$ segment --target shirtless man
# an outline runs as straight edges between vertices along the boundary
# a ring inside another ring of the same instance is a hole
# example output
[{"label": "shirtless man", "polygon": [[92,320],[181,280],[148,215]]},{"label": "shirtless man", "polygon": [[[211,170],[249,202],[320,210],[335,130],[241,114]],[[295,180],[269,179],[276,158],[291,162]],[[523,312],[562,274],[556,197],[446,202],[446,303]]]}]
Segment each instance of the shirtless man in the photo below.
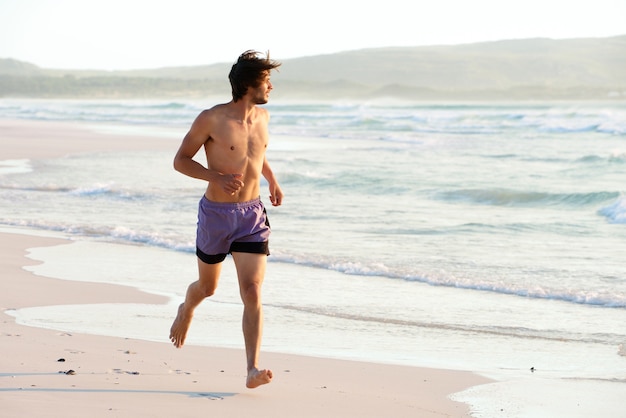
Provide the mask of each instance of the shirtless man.
[{"label": "shirtless man", "polygon": [[[259,369],[258,363],[263,323],[261,292],[266,266],[270,228],[265,209],[260,200],[260,180],[261,174],[269,184],[270,200],[273,206],[280,206],[284,195],[265,157],[269,136],[268,131],[269,113],[256,105],[267,103],[271,89],[270,72],[281,64],[253,51],[245,51],[232,67],[229,75],[233,99],[229,103],[217,105],[200,113],[184,138],[174,160],[174,168],[185,175],[209,182],[199,205],[198,226],[196,239],[199,279],[188,286],[184,303],[180,305],[170,331],[170,339],[177,348],[183,347],[195,308],[206,298],[214,294],[218,283],[222,262],[227,254],[231,254],[236,267],[241,298],[244,306],[242,323],[247,361],[247,388],[253,388],[271,382],[273,375],[270,369]],[[203,146],[206,155],[207,167],[192,159]]]}]

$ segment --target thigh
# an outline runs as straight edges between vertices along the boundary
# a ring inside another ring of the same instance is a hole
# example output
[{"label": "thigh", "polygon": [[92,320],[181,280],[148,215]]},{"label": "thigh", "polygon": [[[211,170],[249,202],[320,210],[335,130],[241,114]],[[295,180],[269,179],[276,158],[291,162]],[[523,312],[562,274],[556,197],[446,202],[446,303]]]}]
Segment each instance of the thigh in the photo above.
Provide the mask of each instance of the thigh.
[{"label": "thigh", "polygon": [[212,294],[217,287],[221,271],[222,263],[210,264],[204,262],[198,258],[197,260],[198,266],[199,278],[199,282],[207,294]]},{"label": "thigh", "polygon": [[240,288],[240,289],[244,289],[252,285],[261,285],[264,279],[267,261],[267,255],[265,254],[238,252],[233,252],[232,255],[236,267]]}]

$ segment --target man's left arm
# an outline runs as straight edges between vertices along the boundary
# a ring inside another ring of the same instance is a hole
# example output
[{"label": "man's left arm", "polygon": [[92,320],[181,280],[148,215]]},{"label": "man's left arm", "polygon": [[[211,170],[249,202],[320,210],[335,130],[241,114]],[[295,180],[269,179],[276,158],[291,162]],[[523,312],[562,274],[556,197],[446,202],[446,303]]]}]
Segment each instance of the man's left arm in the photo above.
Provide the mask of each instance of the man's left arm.
[{"label": "man's left arm", "polygon": [[269,198],[273,206],[280,206],[282,203],[283,193],[280,187],[268,162],[266,157],[264,157],[262,172],[263,177],[268,181],[270,194]]}]

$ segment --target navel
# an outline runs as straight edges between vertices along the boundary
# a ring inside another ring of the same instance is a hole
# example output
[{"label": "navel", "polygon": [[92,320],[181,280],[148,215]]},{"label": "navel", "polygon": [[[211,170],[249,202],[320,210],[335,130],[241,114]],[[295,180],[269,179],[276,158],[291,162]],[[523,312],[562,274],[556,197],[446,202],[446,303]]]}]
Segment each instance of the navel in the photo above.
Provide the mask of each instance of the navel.
[{"label": "navel", "polygon": [[235,150],[235,147],[233,146],[230,147],[231,150]]}]

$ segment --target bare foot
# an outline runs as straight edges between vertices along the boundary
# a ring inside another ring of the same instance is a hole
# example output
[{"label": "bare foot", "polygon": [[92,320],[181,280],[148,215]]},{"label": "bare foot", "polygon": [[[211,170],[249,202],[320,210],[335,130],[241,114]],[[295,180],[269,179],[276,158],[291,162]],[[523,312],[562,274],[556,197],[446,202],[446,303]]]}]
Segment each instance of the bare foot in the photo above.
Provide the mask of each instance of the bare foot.
[{"label": "bare foot", "polygon": [[173,344],[178,348],[182,347],[184,343],[186,336],[188,330],[191,322],[192,316],[187,314],[184,310],[184,303],[179,306],[177,316],[174,321],[171,327],[169,337]]},{"label": "bare foot", "polygon": [[252,389],[265,384],[270,383],[273,377],[273,373],[269,370],[264,369],[260,370],[253,367],[248,373],[246,384],[246,388],[247,387]]}]

